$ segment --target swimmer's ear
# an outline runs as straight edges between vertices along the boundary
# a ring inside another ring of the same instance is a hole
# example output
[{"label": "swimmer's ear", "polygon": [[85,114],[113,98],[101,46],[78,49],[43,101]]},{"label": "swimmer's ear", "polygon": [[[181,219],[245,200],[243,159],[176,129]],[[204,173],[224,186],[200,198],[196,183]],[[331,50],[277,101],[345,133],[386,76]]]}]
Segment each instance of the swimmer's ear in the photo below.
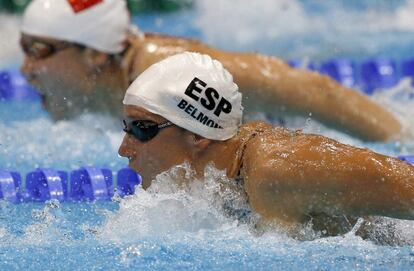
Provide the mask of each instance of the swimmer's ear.
[{"label": "swimmer's ear", "polygon": [[90,48],[86,48],[83,52],[85,59],[86,62],[89,67],[93,69],[101,67],[105,65],[109,59],[109,55],[105,53],[101,52],[98,51]]},{"label": "swimmer's ear", "polygon": [[195,147],[199,150],[204,150],[210,145],[211,141],[212,140],[196,135],[193,136],[194,140],[194,143]]}]

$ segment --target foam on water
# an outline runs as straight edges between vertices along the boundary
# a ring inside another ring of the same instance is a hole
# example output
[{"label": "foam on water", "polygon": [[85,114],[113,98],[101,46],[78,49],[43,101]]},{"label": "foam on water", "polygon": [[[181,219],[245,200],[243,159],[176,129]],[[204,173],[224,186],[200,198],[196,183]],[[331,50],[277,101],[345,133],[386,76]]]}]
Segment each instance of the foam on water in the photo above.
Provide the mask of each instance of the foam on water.
[{"label": "foam on water", "polygon": [[[248,206],[243,192],[234,183],[227,179],[225,172],[217,170],[210,166],[206,168],[204,180],[197,180],[188,165],[183,164],[159,175],[147,191],[139,187],[135,194],[120,201],[120,209],[110,217],[101,234],[115,240],[130,241],[144,236],[163,235],[176,235],[180,233],[198,233],[208,231],[219,232],[233,230],[238,226],[238,219],[247,220],[254,219],[250,216]],[[184,186],[177,186],[177,179],[180,183],[180,174],[183,170],[190,183]],[[236,212],[243,213],[241,218],[236,216]]]},{"label": "foam on water", "polygon": [[[150,237],[159,237],[179,240],[183,236],[189,238],[204,236],[215,236],[220,239],[228,235],[242,239],[252,239],[272,236],[272,242],[280,243],[289,240],[293,241],[292,237],[301,240],[319,240],[323,233],[313,231],[311,223],[300,225],[289,238],[285,231],[277,225],[260,226],[260,216],[250,210],[243,190],[225,176],[225,172],[216,169],[211,165],[206,168],[204,178],[200,180],[194,177],[188,165],[184,164],[173,168],[169,171],[159,175],[147,191],[138,186],[136,194],[120,200],[119,210],[109,215],[106,223],[99,231],[100,237],[121,244],[135,241]],[[355,235],[361,235],[376,243],[383,244],[400,245],[414,244],[414,222],[380,217],[373,217],[360,220],[349,233],[341,237],[351,242],[366,242]],[[190,183],[183,186],[177,186],[178,171],[185,170]],[[335,241],[337,237],[323,238],[323,239]]]},{"label": "foam on water", "polygon": [[93,165],[118,170],[128,162],[117,156],[117,151],[123,136],[120,123],[109,117],[90,114],[85,114],[75,119],[64,121],[54,122],[40,110],[39,105],[15,103],[0,103],[2,117],[5,121],[0,122],[0,164],[2,169],[17,170],[23,173],[38,167],[52,167],[64,170],[73,170],[85,165]]}]

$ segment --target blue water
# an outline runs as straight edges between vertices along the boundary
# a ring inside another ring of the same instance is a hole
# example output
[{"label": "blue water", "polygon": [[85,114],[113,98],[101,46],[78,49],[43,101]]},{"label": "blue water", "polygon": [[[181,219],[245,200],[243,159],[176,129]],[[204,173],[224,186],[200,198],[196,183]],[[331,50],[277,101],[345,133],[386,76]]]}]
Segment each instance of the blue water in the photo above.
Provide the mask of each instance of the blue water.
[{"label": "blue water", "polygon": [[[257,232],[250,224],[240,223],[236,218],[228,217],[220,208],[221,198],[230,196],[221,194],[216,181],[223,177],[214,170],[206,173],[204,185],[183,191],[170,184],[171,174],[159,176],[152,191],[139,190],[135,196],[123,200],[115,198],[113,202],[80,203],[14,204],[0,201],[0,269],[5,270],[70,270],[133,269],[156,270],[198,269],[215,270],[231,269],[250,270],[409,270],[414,268],[414,222],[384,219],[376,224],[378,232],[386,234],[391,224],[395,236],[388,237],[392,246],[364,240],[351,233],[337,237],[321,238],[305,225],[302,230],[304,242],[286,236],[276,228],[264,233]],[[412,45],[414,41],[414,22],[403,13],[414,11],[413,1],[309,1],[239,0],[236,6],[233,1],[211,0],[199,0],[195,9],[164,15],[155,14],[139,15],[133,19],[143,30],[196,38],[224,49],[244,51],[257,51],[286,58],[304,58],[320,60],[338,56],[345,56],[359,61],[377,55],[399,59],[412,57]],[[107,117],[92,115],[83,115],[76,119],[54,123],[38,103],[0,103],[0,169],[19,171],[24,174],[38,167],[50,167],[69,171],[85,165],[93,165],[117,170],[125,166],[127,161],[117,156],[117,148],[123,136],[120,123]],[[288,124],[292,127],[323,134],[353,145],[370,148],[389,155],[414,154],[414,140],[410,138],[401,142],[379,143],[367,143],[327,128],[311,119],[291,119]],[[388,107],[405,123],[408,130],[414,129],[413,116],[414,105],[391,92],[374,95],[375,100]],[[398,94],[412,87],[402,83],[394,92]],[[0,46],[15,46],[4,38],[0,38]],[[12,56],[16,66],[20,56]],[[8,22],[17,20],[5,18]]]}]

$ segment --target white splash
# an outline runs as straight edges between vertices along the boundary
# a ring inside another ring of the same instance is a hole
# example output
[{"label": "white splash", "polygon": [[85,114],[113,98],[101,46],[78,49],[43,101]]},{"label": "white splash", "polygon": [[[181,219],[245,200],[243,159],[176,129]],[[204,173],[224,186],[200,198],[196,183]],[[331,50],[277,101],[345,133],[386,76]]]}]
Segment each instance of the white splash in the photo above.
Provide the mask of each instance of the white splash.
[{"label": "white splash", "polygon": [[[127,197],[120,201],[120,209],[108,217],[108,221],[102,229],[101,235],[104,239],[108,239],[118,242],[123,242],[155,235],[160,236],[172,234],[187,233],[200,234],[211,231],[218,233],[234,230],[238,227],[239,219],[250,219],[248,206],[243,193],[237,185],[226,177],[225,172],[215,169],[212,165],[206,168],[204,179],[200,180],[196,179],[188,164],[183,164],[157,176],[147,191],[138,186],[135,195]],[[178,186],[176,181],[183,169],[188,179],[192,180],[189,185]],[[247,212],[237,218],[236,212]]]},{"label": "white splash", "polygon": [[[188,165],[184,164],[173,168],[157,176],[150,188],[146,191],[138,187],[135,195],[120,200],[120,209],[107,215],[107,221],[101,228],[97,229],[97,236],[100,240],[105,242],[109,241],[119,245],[143,243],[143,240],[159,238],[170,243],[176,243],[186,239],[190,242],[219,242],[224,245],[243,240],[248,243],[267,246],[277,243],[291,243],[296,241],[287,235],[285,231],[276,224],[266,224],[265,228],[257,227],[260,217],[249,213],[249,219],[245,219],[241,216],[228,215],[232,210],[245,210],[249,208],[242,191],[231,181],[225,176],[225,172],[216,169],[212,166],[207,167],[203,180],[195,178]],[[315,232],[310,223],[299,225],[296,230],[295,238],[331,245],[335,245],[339,242],[345,246],[358,246],[366,248],[376,247],[369,243],[392,245],[405,245],[414,243],[414,222],[381,217],[374,217],[367,219],[360,219],[351,231],[341,236],[321,238],[321,232]],[[120,256],[122,261],[126,261],[131,257],[140,257],[142,246],[133,245],[123,250]],[[192,183],[184,186],[177,185],[177,176],[183,176],[177,173],[184,169]],[[360,234],[364,235],[368,240],[361,239]],[[363,233],[358,232],[363,229]],[[232,188],[228,187],[233,184]]]},{"label": "white splash", "polygon": [[128,161],[117,156],[118,147],[123,135],[120,124],[114,119],[103,116],[88,114],[84,114],[78,118],[71,120],[55,122],[47,117],[41,117],[33,119],[0,123],[0,167],[13,170],[18,170],[22,173],[32,170],[38,167],[54,167],[58,169],[71,170],[87,165],[92,165],[96,166],[103,165],[112,169],[118,169],[124,166]]},{"label": "white splash", "polygon": [[67,241],[68,239],[64,229],[60,225],[64,219],[63,213],[59,210],[60,206],[59,202],[55,200],[47,202],[44,208],[40,210],[34,209],[32,211],[32,218],[35,222],[27,226],[24,230],[24,234],[21,238],[21,242],[28,244],[41,245],[47,244],[58,241]]},{"label": "white splash", "polygon": [[402,6],[396,10],[394,18],[389,18],[391,22],[395,22],[395,28],[396,30],[400,30],[412,32],[414,31],[414,18],[412,15],[414,12],[414,0],[408,0],[406,4],[407,5]]}]

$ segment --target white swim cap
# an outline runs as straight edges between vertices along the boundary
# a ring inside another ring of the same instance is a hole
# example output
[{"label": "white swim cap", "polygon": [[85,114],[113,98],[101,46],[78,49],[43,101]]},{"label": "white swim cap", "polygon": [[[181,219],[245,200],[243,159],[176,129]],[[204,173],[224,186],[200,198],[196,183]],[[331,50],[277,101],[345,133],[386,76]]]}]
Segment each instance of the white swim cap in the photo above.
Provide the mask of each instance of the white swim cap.
[{"label": "white swim cap", "polygon": [[162,116],[177,125],[187,130],[206,138],[216,140],[227,140],[235,135],[241,122],[243,109],[241,104],[242,96],[233,80],[232,75],[223,67],[221,63],[207,55],[185,52],[167,58],[151,66],[146,70],[131,84],[126,93],[123,101],[124,105],[133,105],[141,107],[155,114]]},{"label": "white swim cap", "polygon": [[26,34],[59,39],[84,45],[106,53],[120,53],[124,48],[123,44],[126,40],[130,23],[130,16],[124,0],[33,0],[26,9],[23,17],[22,32]]}]

